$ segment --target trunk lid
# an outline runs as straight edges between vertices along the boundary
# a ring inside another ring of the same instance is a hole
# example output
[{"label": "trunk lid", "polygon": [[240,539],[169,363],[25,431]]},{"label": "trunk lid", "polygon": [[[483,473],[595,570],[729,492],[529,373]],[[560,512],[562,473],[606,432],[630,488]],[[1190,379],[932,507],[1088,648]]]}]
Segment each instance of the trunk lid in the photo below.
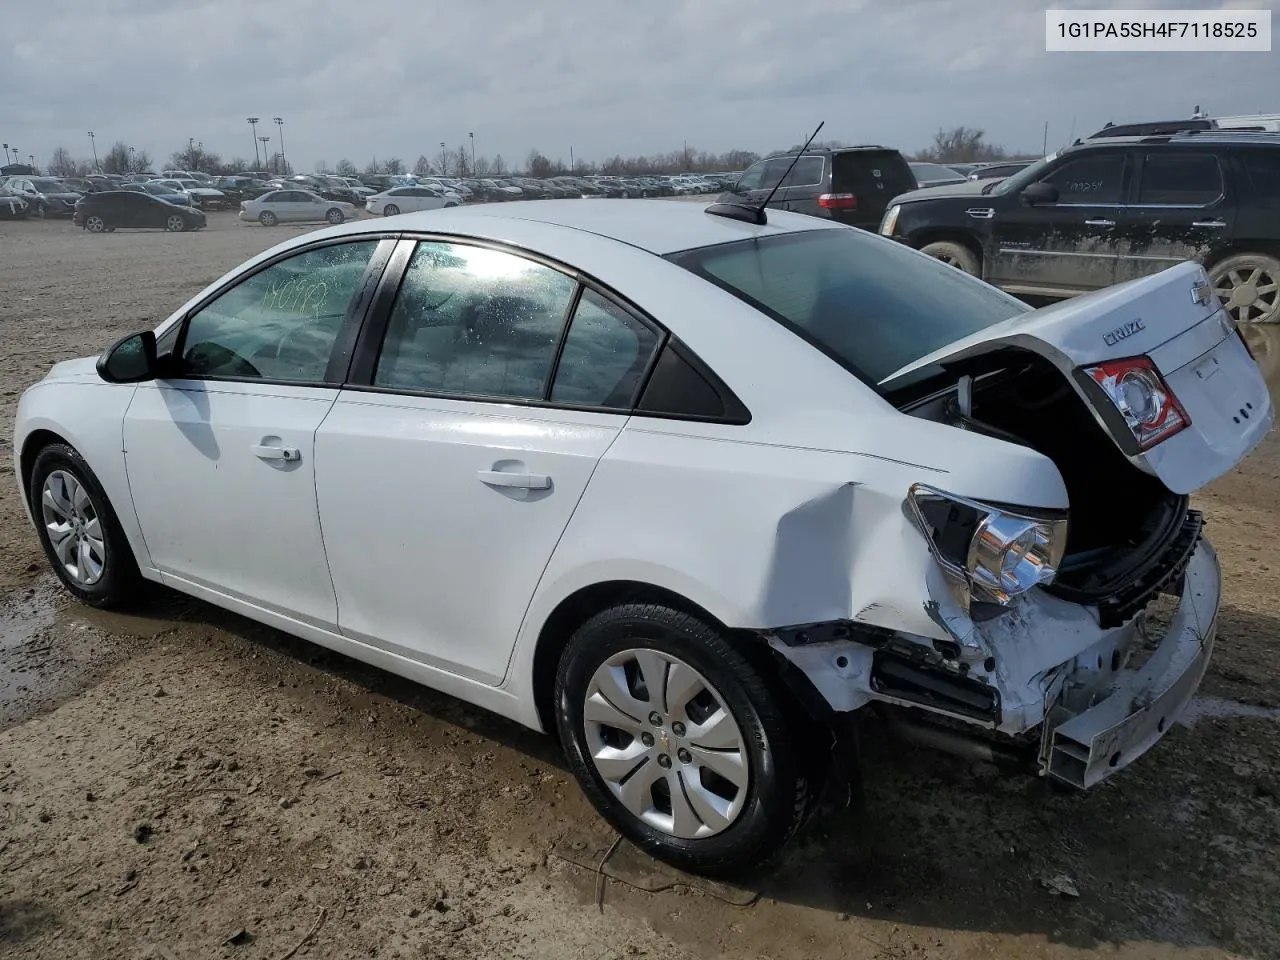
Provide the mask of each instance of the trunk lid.
[{"label": "trunk lid", "polygon": [[[1135,466],[1159,478],[1172,493],[1188,494],[1231,470],[1263,439],[1274,420],[1274,410],[1262,375],[1198,264],[1185,262],[1160,273],[1018,315],[948,345],[899,370],[880,382],[880,388],[890,390],[927,372],[962,366],[964,361],[1002,349],[1023,349],[1044,356],[1064,374],[1107,432]],[[1088,370],[1113,361],[1147,357],[1190,424],[1143,450],[1116,406]]]}]

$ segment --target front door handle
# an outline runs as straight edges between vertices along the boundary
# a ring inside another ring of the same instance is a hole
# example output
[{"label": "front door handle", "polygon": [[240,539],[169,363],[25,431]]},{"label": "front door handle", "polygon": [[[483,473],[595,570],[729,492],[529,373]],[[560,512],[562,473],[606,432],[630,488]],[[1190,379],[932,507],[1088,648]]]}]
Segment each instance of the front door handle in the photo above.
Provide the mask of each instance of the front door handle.
[{"label": "front door handle", "polygon": [[547,475],[509,472],[494,470],[480,470],[478,474],[479,479],[487,485],[496,487],[517,488],[531,490],[542,490],[551,488],[551,477]]},{"label": "front door handle", "polygon": [[1203,228],[1223,228],[1227,225],[1224,221],[1218,220],[1213,220],[1211,221],[1196,221],[1192,223],[1192,227]]},{"label": "front door handle", "polygon": [[260,444],[250,446],[251,452],[257,457],[263,460],[268,460],[294,462],[301,460],[301,453],[298,448]]},{"label": "front door handle", "polygon": [[1111,227],[1115,226],[1115,221],[1104,219],[1090,219],[1085,221],[1085,224],[1090,226]]}]

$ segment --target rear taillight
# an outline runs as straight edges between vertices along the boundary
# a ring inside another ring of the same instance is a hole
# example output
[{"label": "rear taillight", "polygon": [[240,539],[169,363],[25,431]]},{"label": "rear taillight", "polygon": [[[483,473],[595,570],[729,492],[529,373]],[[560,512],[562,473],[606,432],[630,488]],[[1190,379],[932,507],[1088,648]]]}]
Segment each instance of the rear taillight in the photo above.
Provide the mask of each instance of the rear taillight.
[{"label": "rear taillight", "polygon": [[828,193],[819,195],[818,200],[819,206],[824,209],[847,210],[857,209],[857,195],[852,193]]},{"label": "rear taillight", "polygon": [[1190,419],[1149,358],[1144,356],[1113,361],[1084,369],[1108,397],[1131,430],[1140,450],[1145,451],[1189,426]]}]

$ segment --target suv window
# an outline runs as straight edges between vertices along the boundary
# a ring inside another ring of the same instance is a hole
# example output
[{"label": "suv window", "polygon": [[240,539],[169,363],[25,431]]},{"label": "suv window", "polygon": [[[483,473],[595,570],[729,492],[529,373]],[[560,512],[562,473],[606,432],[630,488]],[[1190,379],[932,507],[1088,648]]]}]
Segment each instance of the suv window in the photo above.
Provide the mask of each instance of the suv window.
[{"label": "suv window", "polygon": [[179,375],[272,380],[323,384],[328,361],[352,299],[361,287],[364,273],[378,240],[368,240],[324,247],[298,254],[256,273],[216,298],[189,319],[180,341]]},{"label": "suv window", "polygon": [[556,402],[620,408],[630,408],[645,370],[659,341],[659,335],[631,314],[594,291],[585,289],[575,311],[558,365],[550,399]]},{"label": "suv window", "polygon": [[436,242],[421,242],[416,249],[397,296],[375,372],[373,385],[417,391],[487,398],[544,399],[564,324],[577,283],[558,271],[510,253],[482,247]]},{"label": "suv window", "polygon": [[[820,156],[802,156],[796,163],[794,170],[788,175],[783,183],[783,187],[816,186],[821,185],[824,168],[824,158]],[[791,161],[789,157],[786,162],[788,165]]]},{"label": "suv window", "polygon": [[1215,202],[1223,193],[1222,173],[1215,156],[1203,154],[1196,155],[1163,152],[1147,154],[1144,161],[1137,201],[1139,205],[1171,205],[1202,206]]},{"label": "suv window", "polygon": [[1070,160],[1043,178],[1042,182],[1048,183],[1057,188],[1059,195],[1058,204],[1118,204],[1121,198],[1122,181],[1124,170],[1124,155],[1120,153],[1107,153]]},{"label": "suv window", "polygon": [[673,261],[723,288],[788,327],[871,385],[939,348],[1030,309],[1027,305],[948,265],[858,230],[816,230],[706,247],[670,256]]},{"label": "suv window", "polygon": [[1280,201],[1280,149],[1247,151],[1242,154],[1242,161],[1252,186],[1255,199],[1262,201]]}]

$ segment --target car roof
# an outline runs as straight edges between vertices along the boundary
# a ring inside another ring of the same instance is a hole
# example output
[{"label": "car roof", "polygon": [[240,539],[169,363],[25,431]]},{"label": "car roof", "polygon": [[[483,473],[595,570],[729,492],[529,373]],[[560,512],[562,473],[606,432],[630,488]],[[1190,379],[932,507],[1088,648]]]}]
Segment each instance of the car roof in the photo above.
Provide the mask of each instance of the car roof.
[{"label": "car roof", "polygon": [[[837,224],[817,218],[770,209],[768,225],[760,226],[706,213],[704,204],[658,200],[595,200],[589,203],[577,199],[540,201],[536,204],[516,202],[450,208],[446,211],[429,211],[405,215],[402,221],[406,230],[476,233],[480,235],[501,234],[503,221],[517,221],[589,233],[636,247],[660,256],[680,251],[750,238],[808,230],[840,228]],[[376,230],[378,221],[359,221]]]},{"label": "car roof", "polygon": [[1073,144],[1063,152],[1071,152],[1103,146],[1148,145],[1166,143],[1185,145],[1218,144],[1253,145],[1271,146],[1280,144],[1280,133],[1263,131],[1245,131],[1220,128],[1190,131],[1173,134],[1153,134],[1138,136],[1096,137]]}]

